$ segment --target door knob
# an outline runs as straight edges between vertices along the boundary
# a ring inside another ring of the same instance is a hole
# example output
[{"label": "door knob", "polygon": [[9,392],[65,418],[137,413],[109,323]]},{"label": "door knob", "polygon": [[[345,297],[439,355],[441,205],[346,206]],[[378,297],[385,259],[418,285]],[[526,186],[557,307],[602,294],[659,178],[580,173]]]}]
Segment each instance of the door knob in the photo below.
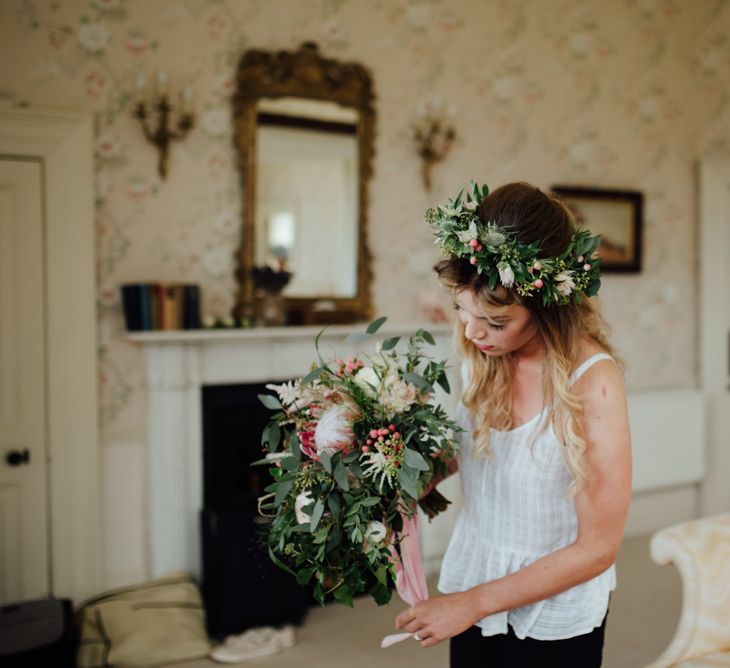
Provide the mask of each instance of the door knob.
[{"label": "door knob", "polygon": [[29,450],[26,448],[21,451],[19,450],[13,450],[8,452],[5,459],[6,459],[7,464],[13,467],[17,467],[23,464],[28,464],[30,459]]}]

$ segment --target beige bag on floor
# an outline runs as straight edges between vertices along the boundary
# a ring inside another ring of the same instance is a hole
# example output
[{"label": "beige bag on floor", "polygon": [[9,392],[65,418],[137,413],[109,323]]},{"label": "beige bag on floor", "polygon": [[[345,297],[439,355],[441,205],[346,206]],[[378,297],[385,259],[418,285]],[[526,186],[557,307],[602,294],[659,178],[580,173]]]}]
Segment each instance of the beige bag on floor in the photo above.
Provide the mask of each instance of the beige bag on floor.
[{"label": "beige bag on floor", "polygon": [[77,667],[82,668],[99,668],[107,666],[152,666],[204,657],[208,655],[210,647],[205,626],[204,610],[199,590],[192,577],[185,573],[174,573],[167,577],[135,586],[113,590],[89,600],[79,609],[80,643],[77,654]]}]

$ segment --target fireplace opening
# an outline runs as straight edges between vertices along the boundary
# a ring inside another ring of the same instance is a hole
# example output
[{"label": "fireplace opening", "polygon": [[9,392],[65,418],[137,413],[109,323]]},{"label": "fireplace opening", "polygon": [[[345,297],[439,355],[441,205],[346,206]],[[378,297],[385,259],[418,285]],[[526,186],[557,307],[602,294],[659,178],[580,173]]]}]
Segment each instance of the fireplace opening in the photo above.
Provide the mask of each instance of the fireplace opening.
[{"label": "fireplace opening", "polygon": [[202,390],[203,446],[203,508],[201,517],[203,594],[205,602],[208,631],[215,638],[238,634],[250,627],[301,623],[311,599],[311,592],[297,584],[293,577],[276,567],[270,560],[263,539],[265,520],[258,515],[257,501],[271,480],[266,466],[251,466],[252,462],[262,458],[261,434],[272,413],[260,403],[257,395],[269,393],[264,383],[204,386]]}]

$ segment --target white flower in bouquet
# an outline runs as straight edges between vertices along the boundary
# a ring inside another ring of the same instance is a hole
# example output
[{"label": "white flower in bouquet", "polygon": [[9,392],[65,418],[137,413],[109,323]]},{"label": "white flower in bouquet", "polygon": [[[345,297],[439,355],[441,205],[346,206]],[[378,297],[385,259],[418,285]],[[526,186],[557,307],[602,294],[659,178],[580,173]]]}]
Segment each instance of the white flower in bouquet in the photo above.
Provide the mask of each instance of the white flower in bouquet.
[{"label": "white flower in bouquet", "polygon": [[266,388],[275,391],[278,395],[282,405],[288,408],[294,407],[295,409],[299,410],[316,401],[320,401],[323,397],[323,389],[317,380],[305,386],[301,385],[299,379],[278,385],[274,384],[267,384]]},{"label": "white flower in bouquet", "polygon": [[339,404],[331,407],[325,411],[319,419],[315,431],[314,438],[317,452],[320,456],[324,451],[330,456],[341,450],[349,448],[353,441],[352,423],[353,415],[351,407]]},{"label": "white flower in bouquet", "polygon": [[288,383],[284,383],[280,385],[272,384],[267,384],[265,387],[276,392],[277,393],[282,404],[287,407],[292,405],[299,397],[299,388],[294,382],[290,381]]},{"label": "white flower in bouquet", "polygon": [[357,385],[363,389],[367,395],[373,398],[377,396],[380,383],[380,379],[374,369],[370,367],[362,367],[356,374],[354,379]]},{"label": "white flower in bouquet", "polygon": [[416,402],[418,393],[417,388],[413,385],[401,379],[398,373],[394,369],[390,369],[386,375],[383,382],[384,388],[382,399],[382,403],[388,413],[389,417],[397,413],[404,413]]},{"label": "white flower in bouquet", "polygon": [[376,520],[369,522],[364,534],[365,539],[370,543],[376,545],[382,543],[386,537],[387,533],[387,528],[382,522]]},{"label": "white flower in bouquet", "polygon": [[297,495],[295,502],[295,515],[297,520],[300,524],[304,524],[310,521],[310,517],[303,511],[304,506],[307,506],[314,502],[310,492],[308,491],[304,491]]}]

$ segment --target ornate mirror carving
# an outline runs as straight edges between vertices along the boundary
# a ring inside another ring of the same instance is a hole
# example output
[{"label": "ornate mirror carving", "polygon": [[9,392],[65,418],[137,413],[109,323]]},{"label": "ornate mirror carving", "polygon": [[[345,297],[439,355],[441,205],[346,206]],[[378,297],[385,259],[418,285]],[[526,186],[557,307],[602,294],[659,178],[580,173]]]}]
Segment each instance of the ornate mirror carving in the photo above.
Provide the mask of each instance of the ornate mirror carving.
[{"label": "ornate mirror carving", "polygon": [[245,51],[238,66],[234,99],[234,142],[238,153],[243,197],[241,242],[237,254],[236,276],[239,287],[235,310],[237,316],[251,318],[255,313],[256,299],[251,268],[266,265],[291,272],[291,279],[283,291],[289,323],[352,322],[372,318],[370,295],[371,271],[367,239],[368,186],[372,171],[374,120],[372,83],[368,71],[360,65],[323,58],[313,43],[306,43],[296,52]]}]

